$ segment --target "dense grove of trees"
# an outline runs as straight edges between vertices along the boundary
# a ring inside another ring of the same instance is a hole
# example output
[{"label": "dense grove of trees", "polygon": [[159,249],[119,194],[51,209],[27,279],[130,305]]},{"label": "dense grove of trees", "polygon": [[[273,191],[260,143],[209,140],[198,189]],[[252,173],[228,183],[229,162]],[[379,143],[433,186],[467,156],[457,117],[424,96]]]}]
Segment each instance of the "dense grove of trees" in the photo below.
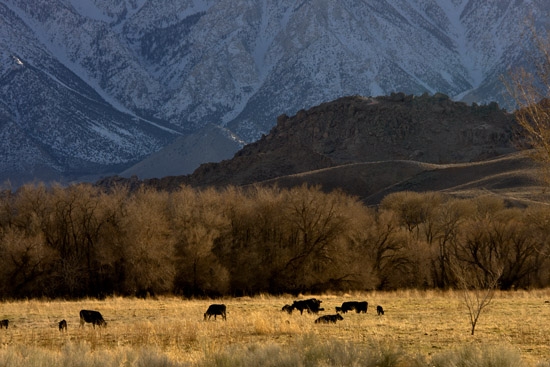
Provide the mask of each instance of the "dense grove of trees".
[{"label": "dense grove of trees", "polygon": [[186,186],[171,193],[145,189],[134,192],[121,188],[106,193],[92,186],[83,184],[67,187],[24,186],[15,192],[6,189],[0,197],[0,294],[5,298],[40,297],[98,297],[113,294],[142,296],[167,293],[187,296],[255,294],[261,292],[284,293],[407,288],[449,288],[457,285],[457,269],[481,280],[497,277],[500,289],[550,286],[550,212],[547,207],[511,208],[498,198],[458,199],[435,193],[400,192],[387,196],[378,208],[368,208],[355,198],[340,192],[324,193],[320,188],[304,186],[287,190],[261,187],[196,190]]}]

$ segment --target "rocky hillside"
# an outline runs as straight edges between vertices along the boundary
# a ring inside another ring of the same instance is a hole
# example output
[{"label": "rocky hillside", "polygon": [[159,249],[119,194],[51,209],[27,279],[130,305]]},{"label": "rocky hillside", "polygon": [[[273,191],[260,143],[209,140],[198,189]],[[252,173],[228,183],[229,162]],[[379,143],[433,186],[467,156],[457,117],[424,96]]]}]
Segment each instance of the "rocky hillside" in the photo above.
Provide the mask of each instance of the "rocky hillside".
[{"label": "rocky hillside", "polygon": [[[499,108],[496,103],[481,106],[455,102],[443,94],[416,96],[398,93],[385,97],[369,98],[358,96],[345,97],[302,111],[291,117],[280,115],[272,131],[256,142],[245,146],[232,159],[200,166],[193,174],[140,181],[135,177],[130,181],[115,176],[101,181],[102,186],[117,183],[145,184],[164,189],[173,189],[184,183],[197,187],[235,185],[241,186],[254,183],[275,184],[286,187],[307,183],[323,185],[327,190],[340,188],[371,203],[376,203],[387,193],[400,190],[451,190],[459,186],[465,189],[474,182],[494,188],[500,185],[515,187],[535,185],[536,171],[530,159],[516,152],[514,141],[515,121],[513,115]],[[496,183],[495,177],[507,178]]]},{"label": "rocky hillside", "polygon": [[241,185],[287,175],[351,163],[396,160],[411,160],[429,163],[453,163],[479,161],[514,151],[511,141],[514,117],[499,109],[497,103],[486,106],[468,106],[464,103],[454,102],[442,94],[417,97],[399,93],[386,97],[368,98],[356,96],[343,98],[306,110],[299,111],[294,117],[279,116],[275,127],[258,141],[245,147],[237,153],[233,159],[219,163],[203,165],[189,177],[191,183],[199,185],[226,183]]}]

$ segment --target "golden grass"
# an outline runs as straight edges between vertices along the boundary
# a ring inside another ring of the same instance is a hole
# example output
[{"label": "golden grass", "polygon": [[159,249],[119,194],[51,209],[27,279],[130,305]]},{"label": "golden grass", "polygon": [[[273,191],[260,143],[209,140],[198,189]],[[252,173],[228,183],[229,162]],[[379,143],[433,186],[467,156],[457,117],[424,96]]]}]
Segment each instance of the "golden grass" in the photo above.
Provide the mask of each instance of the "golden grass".
[{"label": "golden grass", "polygon": [[[0,330],[0,365],[10,365],[7,359],[22,358],[27,351],[43,352],[42,363],[32,364],[28,358],[25,365],[56,365],[65,353],[84,354],[100,365],[105,365],[107,356],[111,364],[133,366],[145,350],[151,351],[148,356],[163,366],[164,359],[184,365],[199,366],[207,359],[226,352],[232,348],[246,349],[254,345],[283,349],[297,344],[300,339],[311,337],[321,341],[338,341],[368,348],[374,345],[385,345],[396,348],[411,356],[419,355],[428,360],[434,356],[466,346],[502,347],[517,351],[527,367],[550,363],[550,326],[547,321],[550,317],[550,290],[498,292],[491,305],[481,316],[474,336],[470,335],[468,316],[459,292],[411,291],[359,293],[340,295],[317,295],[326,311],[320,314],[334,314],[334,307],[347,300],[369,300],[368,314],[347,313],[339,324],[313,324],[317,315],[295,312],[291,315],[281,311],[282,305],[291,303],[296,298],[266,296],[234,298],[213,301],[205,300],[184,300],[174,297],[146,300],[114,297],[105,300],[61,301],[44,301],[34,300],[0,303],[0,319],[10,319],[9,330]],[[95,309],[101,312],[108,324],[106,328],[94,328],[88,324],[79,329],[79,309]],[[227,320],[203,321],[203,314],[209,304],[222,302],[227,305]],[[57,321],[67,319],[68,333],[58,332]],[[386,313],[382,318],[375,314],[376,304],[383,305]]]}]

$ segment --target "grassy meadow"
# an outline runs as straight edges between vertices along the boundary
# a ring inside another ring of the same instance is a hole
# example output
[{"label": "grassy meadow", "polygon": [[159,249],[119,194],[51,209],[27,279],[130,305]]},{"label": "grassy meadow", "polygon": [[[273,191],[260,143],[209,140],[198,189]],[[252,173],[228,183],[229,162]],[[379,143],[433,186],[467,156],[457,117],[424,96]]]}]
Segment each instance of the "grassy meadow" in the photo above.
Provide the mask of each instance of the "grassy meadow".
[{"label": "grassy meadow", "polygon": [[[413,291],[381,292],[315,296],[323,301],[321,315],[334,313],[334,307],[348,300],[367,300],[370,306],[366,315],[348,312],[338,324],[314,324],[317,315],[281,312],[281,307],[303,297],[279,296],[264,296],[207,300],[184,300],[174,297],[153,299],[111,298],[104,300],[58,301],[34,300],[0,303],[0,319],[10,319],[9,328],[0,330],[0,366],[228,366],[514,366],[550,366],[550,302],[550,289],[537,291],[497,292],[490,306],[481,314],[474,336],[470,335],[470,322],[460,292]],[[93,309],[101,312],[108,324],[105,328],[93,327],[89,324],[79,328],[79,309]],[[203,321],[203,314],[210,303],[223,303],[227,304],[227,321]],[[60,332],[57,324],[62,318],[68,321],[68,332]],[[377,316],[375,308],[379,303],[386,311],[385,316]]]}]

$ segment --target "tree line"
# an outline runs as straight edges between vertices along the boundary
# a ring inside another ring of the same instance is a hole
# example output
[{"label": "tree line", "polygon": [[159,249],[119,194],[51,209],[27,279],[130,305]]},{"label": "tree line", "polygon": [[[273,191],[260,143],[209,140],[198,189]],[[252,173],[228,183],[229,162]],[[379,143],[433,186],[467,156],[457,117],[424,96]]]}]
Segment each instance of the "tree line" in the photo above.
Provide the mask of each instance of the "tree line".
[{"label": "tree line", "polygon": [[368,208],[359,199],[338,191],[326,193],[318,187],[303,186],[290,189],[256,186],[247,188],[197,189],[185,186],[171,193],[144,188],[134,191],[121,187],[106,192],[92,185],[78,184],[67,187],[38,185],[26,185],[16,191],[4,190],[0,198],[0,293],[3,298],[47,297],[101,297],[113,294],[139,296],[166,294],[189,296],[250,295],[266,292],[271,294],[406,288],[455,288],[465,274],[485,285],[497,277],[500,289],[545,287],[550,285],[550,212],[547,207],[533,205],[526,208],[508,207],[502,199],[489,196],[470,199],[460,199],[438,193],[399,192],[387,196],[377,208]]}]

